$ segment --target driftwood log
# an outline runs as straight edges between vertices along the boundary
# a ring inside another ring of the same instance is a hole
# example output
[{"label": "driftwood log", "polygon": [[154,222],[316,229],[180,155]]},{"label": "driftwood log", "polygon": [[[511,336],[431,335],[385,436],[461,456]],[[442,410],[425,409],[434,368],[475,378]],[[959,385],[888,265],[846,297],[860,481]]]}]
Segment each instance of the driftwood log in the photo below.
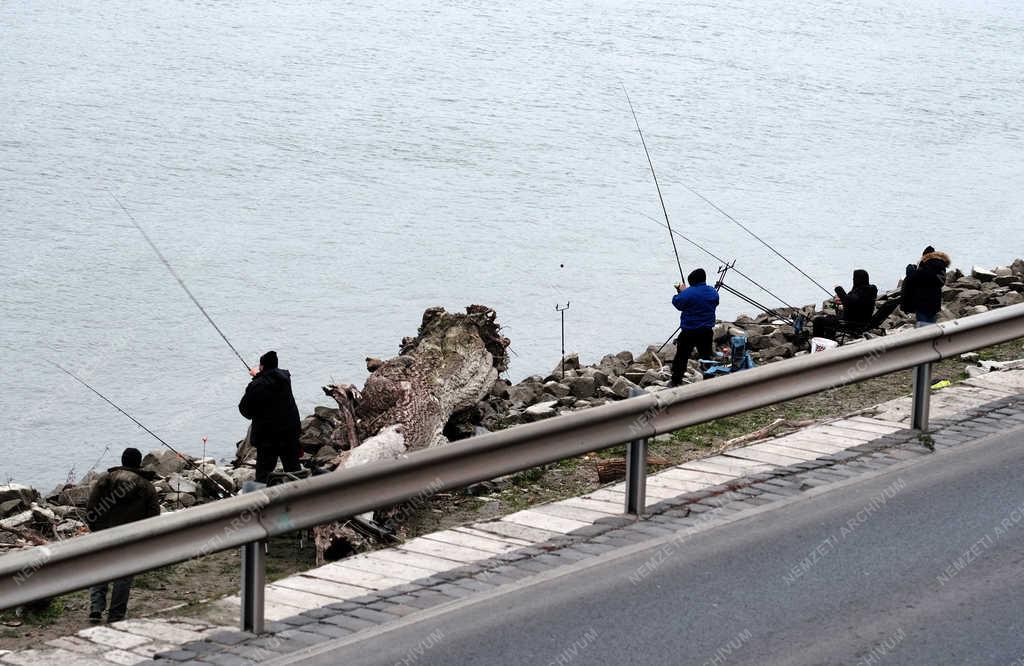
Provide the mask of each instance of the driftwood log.
[{"label": "driftwood log", "polygon": [[[322,389],[338,403],[343,426],[337,430],[341,451],[329,464],[335,468],[344,469],[370,462],[397,458],[410,451],[447,445],[444,429],[453,416],[474,407],[489,394],[500,373],[507,369],[509,340],[501,335],[495,311],[486,306],[472,305],[463,313],[450,313],[439,307],[426,310],[416,336],[402,339],[399,356],[386,360],[368,359],[368,369],[373,369],[361,391],[350,385],[329,385]],[[351,534],[342,524],[334,523],[314,528],[318,562],[323,560],[325,551]],[[376,521],[386,524],[406,513],[398,506],[375,513]]]}]

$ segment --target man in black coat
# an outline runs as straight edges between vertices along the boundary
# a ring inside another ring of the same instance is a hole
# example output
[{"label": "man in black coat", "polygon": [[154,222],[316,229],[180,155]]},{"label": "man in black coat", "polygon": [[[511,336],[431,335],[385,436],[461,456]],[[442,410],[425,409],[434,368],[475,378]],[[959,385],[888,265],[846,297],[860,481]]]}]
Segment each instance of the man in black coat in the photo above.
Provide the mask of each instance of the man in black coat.
[{"label": "man in black coat", "polygon": [[933,251],[924,254],[916,270],[908,271],[908,276],[904,281],[901,306],[906,313],[914,312],[918,326],[936,323],[938,314],[942,306],[942,289],[945,284],[946,269],[952,264],[950,258],[946,253]]},{"label": "man in black coat", "polygon": [[843,308],[842,317],[838,319],[831,315],[827,315],[816,317],[813,323],[813,336],[818,337],[824,337],[831,338],[835,337],[837,325],[843,325],[846,330],[856,334],[870,329],[873,314],[878,291],[876,286],[871,284],[868,272],[858,268],[853,274],[853,285],[848,293],[842,286],[835,286],[835,292]]},{"label": "man in black coat", "polygon": [[253,377],[239,404],[239,410],[242,416],[252,421],[250,440],[257,452],[255,480],[265,484],[275,468],[279,457],[286,472],[294,472],[300,469],[299,460],[301,453],[299,439],[301,431],[299,414],[292,392],[289,371],[278,368],[278,359],[275,351],[269,351],[261,357],[259,368],[251,371]]},{"label": "man in black coat", "polygon": [[[97,479],[93,486],[88,500],[85,521],[91,531],[97,531],[160,515],[160,508],[157,492],[152,482],[156,475],[141,469],[142,455],[138,449],[128,447],[122,454],[122,466],[111,468]],[[124,620],[133,576],[130,576],[94,586],[90,590],[90,622],[99,623],[102,619],[102,613],[107,610],[109,623]],[[108,589],[110,592],[110,605],[108,611],[106,605]]]}]

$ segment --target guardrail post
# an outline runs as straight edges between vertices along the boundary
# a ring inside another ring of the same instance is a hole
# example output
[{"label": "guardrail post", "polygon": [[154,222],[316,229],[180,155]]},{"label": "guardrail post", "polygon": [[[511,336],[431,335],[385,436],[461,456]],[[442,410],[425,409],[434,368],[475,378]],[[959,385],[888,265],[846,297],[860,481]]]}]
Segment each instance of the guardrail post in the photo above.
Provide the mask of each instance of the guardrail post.
[{"label": "guardrail post", "polygon": [[914,369],[912,417],[912,428],[922,431],[927,431],[929,423],[931,375],[931,364],[926,363],[918,366]]},{"label": "guardrail post", "polygon": [[[258,541],[245,544],[241,547],[241,587],[240,594],[241,608],[240,627],[242,631],[259,634],[264,632],[264,617],[265,605],[264,600],[265,578],[265,541]],[[248,493],[264,488],[265,484],[250,481],[243,484],[242,493]]]},{"label": "guardrail post", "polygon": [[[625,513],[640,517],[646,510],[646,470],[648,441],[645,437],[626,443],[626,468]],[[643,389],[630,389],[630,397],[636,397],[647,393]]]},{"label": "guardrail post", "polygon": [[644,438],[627,443],[626,460],[626,486],[625,513],[639,517],[646,511],[646,477],[647,473],[646,464],[647,458],[648,440]]},{"label": "guardrail post", "polygon": [[264,597],[265,575],[265,541],[247,543],[242,548],[241,599],[241,630],[257,634],[264,632]]}]

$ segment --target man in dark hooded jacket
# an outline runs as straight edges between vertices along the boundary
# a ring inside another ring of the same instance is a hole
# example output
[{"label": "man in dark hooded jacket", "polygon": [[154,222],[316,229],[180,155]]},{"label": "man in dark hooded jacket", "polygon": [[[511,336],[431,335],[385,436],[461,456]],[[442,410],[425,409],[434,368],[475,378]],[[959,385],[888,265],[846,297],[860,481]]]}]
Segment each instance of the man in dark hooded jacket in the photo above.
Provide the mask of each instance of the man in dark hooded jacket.
[{"label": "man in dark hooded jacket", "polygon": [[828,315],[816,317],[813,323],[813,336],[818,337],[834,338],[837,325],[841,325],[848,331],[852,333],[859,333],[869,329],[873,314],[878,291],[876,286],[871,284],[868,272],[858,268],[853,274],[853,285],[848,293],[842,286],[835,286],[835,292],[843,310],[841,318]]},{"label": "man in dark hooded jacket", "polygon": [[257,452],[255,480],[265,484],[280,458],[285,471],[294,472],[300,469],[299,460],[301,453],[299,439],[301,431],[299,414],[292,392],[289,371],[278,368],[278,359],[275,351],[269,351],[260,358],[260,367],[250,372],[253,376],[239,404],[239,410],[242,416],[252,421],[250,440]]},{"label": "man in dark hooded jacket", "polygon": [[689,358],[695,347],[698,353],[698,358],[709,359],[713,357],[713,330],[716,323],[716,309],[719,304],[719,295],[716,289],[706,284],[706,272],[698,267],[687,276],[688,287],[681,284],[676,285],[677,292],[672,301],[673,306],[680,311],[680,334],[676,342],[677,347],[672,366],[671,386],[679,386],[682,382]]},{"label": "man in dark hooded jacket", "polygon": [[[152,482],[154,475],[141,469],[142,455],[138,449],[128,447],[122,454],[122,466],[111,468],[97,479],[93,486],[88,500],[85,521],[91,531],[97,531],[160,515],[160,507],[156,490]],[[133,576],[129,576],[90,588],[90,622],[99,623],[102,619],[102,613],[107,610],[109,623],[124,620]],[[106,605],[108,589],[110,590],[110,605],[108,611]]]},{"label": "man in dark hooded jacket", "polygon": [[914,312],[918,326],[936,323],[938,314],[942,306],[942,289],[945,284],[946,269],[952,264],[950,258],[946,253],[933,251],[924,254],[916,270],[908,271],[908,276],[904,281],[901,306],[906,313]]}]

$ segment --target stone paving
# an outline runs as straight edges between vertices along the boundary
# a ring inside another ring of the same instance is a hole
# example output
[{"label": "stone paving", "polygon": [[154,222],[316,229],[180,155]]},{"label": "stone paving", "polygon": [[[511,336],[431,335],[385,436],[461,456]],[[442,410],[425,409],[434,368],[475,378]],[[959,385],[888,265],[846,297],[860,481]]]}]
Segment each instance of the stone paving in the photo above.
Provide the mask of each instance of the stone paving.
[{"label": "stone paving", "polygon": [[[90,628],[30,650],[0,653],[0,664],[242,664],[267,662],[298,650],[343,637],[431,608],[629,545],[672,534],[681,536],[713,520],[929,453],[918,432],[908,428],[909,399],[897,399],[857,415],[824,422],[796,432],[660,471],[647,477],[648,513],[641,521],[622,515],[626,487],[621,483],[578,497],[534,507],[497,519],[423,535],[394,548],[359,555],[276,581],[266,587],[267,634],[257,636],[196,619],[136,619]],[[936,448],[955,446],[992,432],[1024,424],[1024,370],[989,373],[933,394],[931,441]],[[224,617],[237,618],[240,603],[237,596],[215,602]]]}]

